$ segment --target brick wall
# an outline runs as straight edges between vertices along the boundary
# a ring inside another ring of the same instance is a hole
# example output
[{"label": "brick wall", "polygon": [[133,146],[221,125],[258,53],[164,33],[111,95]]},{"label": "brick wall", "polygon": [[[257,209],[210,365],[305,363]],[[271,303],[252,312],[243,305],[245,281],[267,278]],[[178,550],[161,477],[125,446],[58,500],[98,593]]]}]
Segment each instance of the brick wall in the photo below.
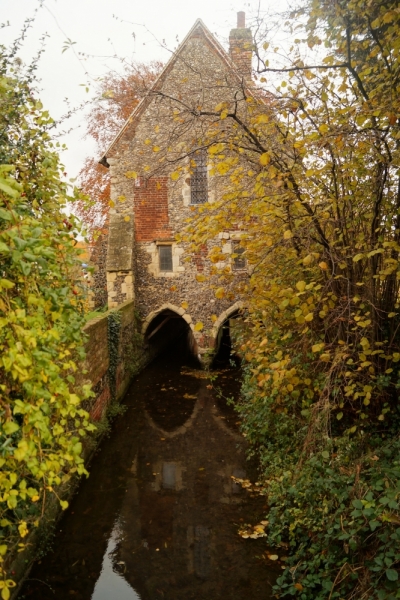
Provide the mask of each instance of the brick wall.
[{"label": "brick wall", "polygon": [[168,178],[164,176],[152,178],[146,182],[142,177],[138,182],[142,185],[135,187],[134,194],[135,228],[136,242],[149,241],[157,239],[169,239],[172,235],[171,229],[169,224],[168,207]]},{"label": "brick wall", "polygon": [[[117,400],[122,398],[133,376],[138,372],[151,360],[151,356],[144,350],[141,336],[138,332],[133,301],[129,301],[119,306],[117,310],[106,312],[103,317],[96,318],[88,322],[84,329],[88,337],[86,344],[86,358],[85,367],[87,374],[83,377],[91,382],[95,395],[87,407],[93,420],[100,420],[104,414],[113,397]],[[118,323],[117,332],[117,339],[110,344],[110,318]],[[110,359],[110,349],[112,345],[117,352],[114,378],[111,373],[112,363]],[[111,389],[114,380],[115,390]]]}]

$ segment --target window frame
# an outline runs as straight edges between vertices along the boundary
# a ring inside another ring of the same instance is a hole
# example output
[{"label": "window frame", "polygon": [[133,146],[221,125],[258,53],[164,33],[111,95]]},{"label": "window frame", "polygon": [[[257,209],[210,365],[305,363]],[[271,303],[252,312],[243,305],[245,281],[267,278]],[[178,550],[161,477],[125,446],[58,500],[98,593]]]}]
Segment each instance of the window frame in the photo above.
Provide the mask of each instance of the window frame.
[{"label": "window frame", "polygon": [[[240,245],[240,240],[232,240],[231,245],[232,254],[238,254],[237,257],[232,258],[232,271],[242,271],[247,269],[247,261],[245,256],[242,255],[245,253],[245,248]],[[240,265],[238,265],[237,261],[240,261]],[[240,252],[237,251],[240,250]]]},{"label": "window frame", "polygon": [[[199,164],[192,167],[192,172],[190,180],[190,206],[199,206],[207,203],[209,199],[208,178],[208,154],[207,150],[202,148],[196,151],[190,160],[196,163],[196,157],[198,158]],[[196,195],[203,196],[203,199],[196,201],[193,200]]]},{"label": "window frame", "polygon": [[[158,261],[158,269],[160,273],[170,273],[174,272],[173,263],[173,247],[172,243],[161,243],[163,244],[158,243],[157,245]],[[161,249],[165,249],[163,248],[169,248],[170,250],[170,262],[171,268],[166,269],[162,267],[162,260],[161,255],[162,253]]]}]

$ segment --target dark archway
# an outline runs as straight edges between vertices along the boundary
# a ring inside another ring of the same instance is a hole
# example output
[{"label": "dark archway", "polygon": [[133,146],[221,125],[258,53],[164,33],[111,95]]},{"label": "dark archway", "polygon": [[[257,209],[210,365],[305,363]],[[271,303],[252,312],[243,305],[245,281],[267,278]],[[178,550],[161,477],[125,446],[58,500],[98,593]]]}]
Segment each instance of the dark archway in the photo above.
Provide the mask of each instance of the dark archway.
[{"label": "dark archway", "polygon": [[239,329],[242,323],[240,309],[237,309],[228,316],[222,323],[219,328],[215,341],[215,351],[212,363],[213,368],[229,364],[233,360],[238,364],[239,360],[233,349],[233,340]]},{"label": "dark archway", "polygon": [[167,308],[157,313],[147,326],[144,341],[149,351],[155,356],[167,351],[174,353],[187,354],[197,359],[197,345],[190,327],[186,320],[180,315],[172,309]]}]

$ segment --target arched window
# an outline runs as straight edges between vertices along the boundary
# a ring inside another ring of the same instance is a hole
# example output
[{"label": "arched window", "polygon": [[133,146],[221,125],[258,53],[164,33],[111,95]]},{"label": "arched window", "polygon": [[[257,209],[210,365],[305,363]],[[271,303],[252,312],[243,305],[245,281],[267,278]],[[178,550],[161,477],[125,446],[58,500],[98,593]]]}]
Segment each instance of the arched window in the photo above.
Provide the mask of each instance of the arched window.
[{"label": "arched window", "polygon": [[203,149],[199,149],[194,155],[192,159],[192,174],[190,182],[191,186],[191,204],[195,205],[202,204],[208,201],[208,189],[207,166],[207,150]]}]

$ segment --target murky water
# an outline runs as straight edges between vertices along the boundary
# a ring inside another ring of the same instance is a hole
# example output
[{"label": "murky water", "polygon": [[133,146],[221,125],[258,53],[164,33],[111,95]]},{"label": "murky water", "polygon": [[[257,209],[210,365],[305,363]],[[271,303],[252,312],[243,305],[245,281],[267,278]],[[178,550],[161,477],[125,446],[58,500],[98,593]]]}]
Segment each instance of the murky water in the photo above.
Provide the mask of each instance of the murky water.
[{"label": "murky water", "polygon": [[[236,533],[242,523],[257,523],[265,514],[262,498],[253,499],[231,480],[231,476],[256,476],[245,457],[245,442],[238,432],[236,415],[224,400],[219,399],[202,372],[187,361],[184,365],[171,352],[156,361],[135,379],[124,401],[128,408],[114,423],[110,437],[104,441],[90,468],[91,476],[82,485],[58,527],[49,552],[32,571],[18,598],[41,600],[55,599],[98,600],[217,600],[267,600],[272,598],[271,584],[276,577],[261,556],[265,546],[262,540],[243,540]],[[219,374],[217,383],[229,397],[238,391],[238,372],[226,369]]]}]

